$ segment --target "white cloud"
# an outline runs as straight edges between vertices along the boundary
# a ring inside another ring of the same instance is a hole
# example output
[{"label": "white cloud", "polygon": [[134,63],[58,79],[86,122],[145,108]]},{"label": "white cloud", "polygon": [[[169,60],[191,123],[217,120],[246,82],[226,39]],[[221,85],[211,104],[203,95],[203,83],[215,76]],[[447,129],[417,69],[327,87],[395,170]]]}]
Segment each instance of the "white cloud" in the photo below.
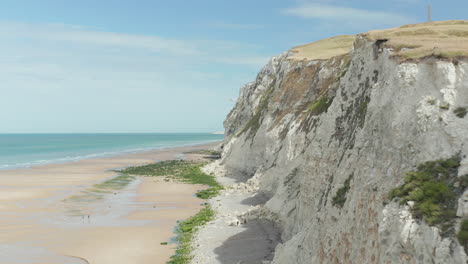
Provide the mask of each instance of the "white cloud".
[{"label": "white cloud", "polygon": [[152,36],[106,32],[91,30],[80,26],[59,24],[47,24],[37,25],[21,23],[0,23],[0,36],[5,37],[13,38],[26,37],[32,39],[43,39],[67,42],[79,45],[94,45],[125,48],[136,48],[143,49],[154,52],[168,52],[174,54],[178,54],[182,55],[193,54],[197,52],[194,48],[185,41]]},{"label": "white cloud", "polygon": [[219,99],[235,96],[239,87],[253,77],[245,72],[257,71],[264,62],[260,47],[246,43],[218,40],[178,39],[155,36],[107,32],[73,25],[12,23],[0,22],[0,50],[2,54],[0,61],[0,119],[2,123],[1,132],[97,132],[200,131],[200,123],[217,129],[225,114],[223,110],[232,106],[228,101]]},{"label": "white cloud", "polygon": [[247,54],[251,54],[256,58],[255,50],[260,48],[259,46],[231,41],[213,40],[173,39],[156,36],[117,33],[92,30],[81,26],[61,24],[47,24],[37,25],[22,23],[0,23],[0,34],[1,38],[22,39],[33,41],[40,41],[55,42],[55,45],[64,45],[68,46],[72,45],[79,48],[91,49],[99,49],[103,52],[116,53],[122,52],[122,49],[132,49],[141,52],[160,53],[166,56],[191,57],[216,62],[224,62],[228,64],[233,64],[258,67],[262,65],[252,63],[253,59],[231,59],[230,55],[234,53]]},{"label": "white cloud", "polygon": [[263,25],[251,24],[242,24],[232,23],[218,22],[214,22],[209,25],[210,27],[222,29],[239,30],[252,30],[263,29],[264,27]]},{"label": "white cloud", "polygon": [[283,9],[282,12],[285,15],[293,16],[308,19],[317,19],[327,21],[346,22],[345,26],[351,24],[369,24],[390,25],[411,23],[415,20],[405,15],[383,11],[369,10],[323,4],[311,3],[306,3],[299,6]]}]

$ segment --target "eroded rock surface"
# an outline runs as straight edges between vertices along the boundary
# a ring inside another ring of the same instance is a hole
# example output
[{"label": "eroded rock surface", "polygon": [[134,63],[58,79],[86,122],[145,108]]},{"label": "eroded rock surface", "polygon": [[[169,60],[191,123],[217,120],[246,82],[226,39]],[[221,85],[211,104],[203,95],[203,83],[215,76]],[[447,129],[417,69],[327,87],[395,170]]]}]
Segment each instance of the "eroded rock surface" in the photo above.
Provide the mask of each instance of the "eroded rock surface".
[{"label": "eroded rock surface", "polygon": [[[404,173],[427,161],[450,158],[457,155],[462,158],[458,176],[468,173],[468,117],[456,116],[455,109],[468,107],[468,60],[444,60],[432,57],[413,62],[402,62],[392,57],[393,50],[376,46],[376,42],[358,35],[351,53],[324,60],[292,60],[289,52],[273,58],[262,70],[255,81],[242,88],[237,104],[225,121],[226,137],[221,161],[216,165],[232,183],[245,183],[249,192],[261,195],[266,203],[258,206],[255,218],[275,221],[281,232],[280,243],[276,246],[272,263],[466,263],[467,256],[455,237],[441,237],[440,230],[412,217],[409,206],[388,201],[388,192],[404,182]],[[458,216],[466,215],[467,199],[465,194],[459,199]],[[337,192],[348,181],[349,185],[341,203],[336,203]]]}]

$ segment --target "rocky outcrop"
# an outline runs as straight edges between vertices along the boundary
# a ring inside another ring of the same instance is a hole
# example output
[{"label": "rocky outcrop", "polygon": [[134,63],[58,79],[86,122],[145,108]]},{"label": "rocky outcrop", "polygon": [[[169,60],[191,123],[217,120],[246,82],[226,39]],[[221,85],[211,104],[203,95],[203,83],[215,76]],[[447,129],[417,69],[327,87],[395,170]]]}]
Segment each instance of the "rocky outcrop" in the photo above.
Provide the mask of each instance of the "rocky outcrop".
[{"label": "rocky outcrop", "polygon": [[[461,158],[458,177],[468,173],[468,118],[459,113],[468,106],[468,59],[443,59],[432,56],[415,61],[402,61],[392,55],[395,51],[361,35],[356,38],[351,53],[324,59],[293,60],[290,51],[273,58],[258,75],[255,81],[243,87],[236,105],[225,121],[226,138],[220,163],[226,176],[243,183],[254,176],[258,191],[267,198],[259,216],[270,215],[281,229],[281,242],[276,247],[272,263],[465,263],[468,259],[463,248],[454,236],[442,236],[440,229],[412,216],[410,205],[388,200],[390,190],[404,183],[404,174],[424,162],[457,156]],[[466,198],[460,197],[458,209],[459,220],[467,214]]]}]

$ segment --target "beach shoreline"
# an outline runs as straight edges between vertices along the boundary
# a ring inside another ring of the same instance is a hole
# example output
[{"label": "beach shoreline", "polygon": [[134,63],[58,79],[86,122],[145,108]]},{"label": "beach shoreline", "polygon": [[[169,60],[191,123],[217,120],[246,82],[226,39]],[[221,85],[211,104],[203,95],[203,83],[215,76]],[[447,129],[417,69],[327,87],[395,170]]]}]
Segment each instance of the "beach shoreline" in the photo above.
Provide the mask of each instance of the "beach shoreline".
[{"label": "beach shoreline", "polygon": [[0,172],[5,171],[23,169],[27,169],[35,167],[53,164],[65,164],[69,163],[76,162],[83,160],[106,158],[143,153],[155,151],[161,151],[169,149],[191,147],[195,147],[205,145],[209,145],[218,143],[222,142],[219,140],[209,140],[200,142],[192,143],[185,143],[180,145],[174,146],[158,146],[137,148],[133,148],[118,150],[112,150],[89,154],[76,155],[72,157],[68,156],[59,158],[54,158],[50,160],[34,160],[29,162],[25,162],[16,164],[6,164],[0,165]]},{"label": "beach shoreline", "polygon": [[42,165],[26,168],[0,171],[1,190],[0,201],[1,224],[0,229],[0,263],[16,264],[25,263],[35,264],[74,263],[129,263],[165,263],[174,252],[176,244],[160,245],[171,241],[177,221],[185,219],[197,213],[202,207],[202,200],[193,195],[203,186],[163,180],[155,177],[137,177],[122,188],[108,191],[97,188],[119,174],[113,170],[147,164],[165,160],[185,158],[191,160],[200,160],[204,156],[186,153],[214,147],[220,142],[205,144],[152,150],[109,157],[86,159],[73,162]]}]

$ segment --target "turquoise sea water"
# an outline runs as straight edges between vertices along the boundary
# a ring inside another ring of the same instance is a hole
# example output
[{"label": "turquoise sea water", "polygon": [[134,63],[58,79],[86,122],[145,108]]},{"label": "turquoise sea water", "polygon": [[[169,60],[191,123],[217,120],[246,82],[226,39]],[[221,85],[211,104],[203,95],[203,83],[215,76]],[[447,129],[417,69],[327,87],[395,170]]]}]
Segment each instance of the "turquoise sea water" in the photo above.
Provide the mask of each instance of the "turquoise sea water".
[{"label": "turquoise sea water", "polygon": [[10,169],[22,167],[28,167],[36,165],[71,161],[83,159],[117,155],[122,153],[135,152],[153,149],[192,145],[223,140],[223,135],[219,135],[204,133],[158,133],[156,134],[0,134],[0,169]]}]

